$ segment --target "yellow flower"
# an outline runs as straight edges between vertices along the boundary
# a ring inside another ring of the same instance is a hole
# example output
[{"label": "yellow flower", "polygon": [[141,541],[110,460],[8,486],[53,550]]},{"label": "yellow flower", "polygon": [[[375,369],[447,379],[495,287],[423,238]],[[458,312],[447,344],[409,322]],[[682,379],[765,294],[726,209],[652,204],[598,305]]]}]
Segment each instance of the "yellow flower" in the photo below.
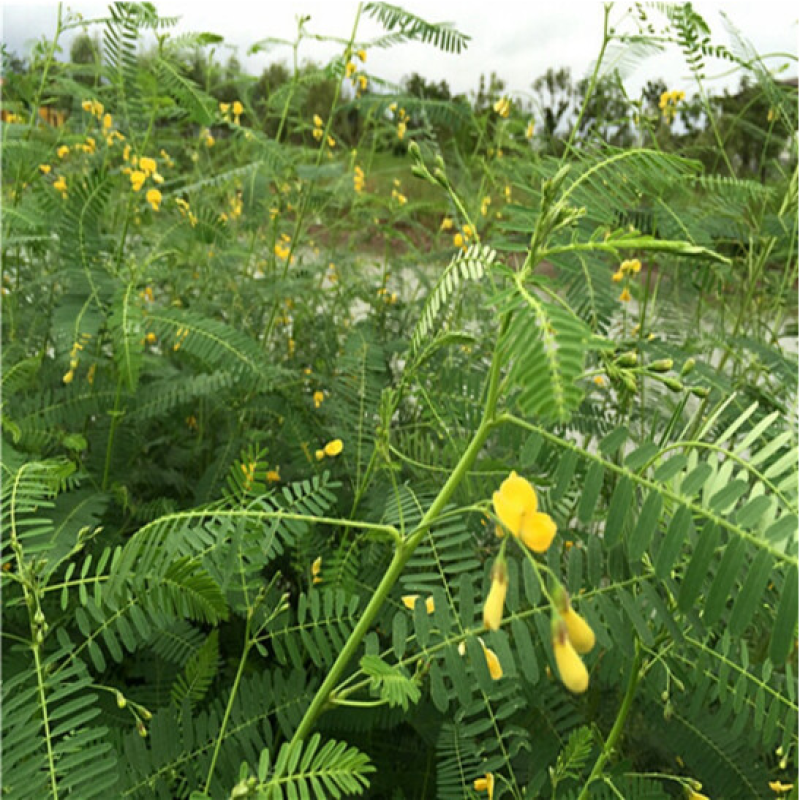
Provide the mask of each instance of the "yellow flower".
[{"label": "yellow flower", "polygon": [[358,76],[358,82],[360,91],[362,92],[366,91],[368,84],[368,80],[366,76],[362,74]]},{"label": "yellow flower", "polygon": [[240,101],[237,100],[233,102],[231,110],[235,117],[238,117],[242,115],[244,110],[243,105]]},{"label": "yellow flower", "polygon": [[612,281],[615,282],[621,282],[623,279],[624,275],[622,271],[618,270],[617,272],[613,273],[612,277]]},{"label": "yellow flower", "polygon": [[313,122],[316,128],[321,128],[324,126],[324,122],[318,114],[314,114],[313,117]]},{"label": "yellow flower", "polygon": [[401,141],[404,137],[407,129],[407,125],[405,121],[400,121],[397,126],[397,136]]},{"label": "yellow flower", "polygon": [[498,491],[493,494],[493,505],[496,514],[505,527],[516,537],[520,539],[527,547],[535,552],[542,553],[548,549],[556,533],[556,525],[549,515],[537,511],[538,503],[534,488],[529,482],[512,471],[509,477],[503,483]]},{"label": "yellow flower", "polygon": [[162,196],[161,192],[157,189],[150,189],[146,194],[146,198],[147,202],[151,204],[154,211],[159,211],[160,204],[162,200]]},{"label": "yellow flower", "polygon": [[324,393],[318,390],[314,392],[313,397],[314,407],[318,409],[324,400]]},{"label": "yellow flower", "polygon": [[328,443],[324,447],[324,451],[326,455],[330,457],[334,457],[340,454],[343,450],[343,443],[341,439],[335,439]]},{"label": "yellow flower", "polygon": [[595,635],[592,629],[583,617],[582,617],[569,606],[566,611],[560,615],[566,626],[569,639],[572,645],[579,654],[585,654],[591,651],[595,645]]},{"label": "yellow flower", "polygon": [[619,297],[619,302],[628,302],[632,299],[629,290],[625,287]]},{"label": "yellow flower", "polygon": [[61,145],[56,151],[56,155],[57,154],[59,158],[65,158],[69,154],[70,150],[69,146],[65,145]]},{"label": "yellow flower", "polygon": [[146,179],[145,173],[139,170],[133,170],[129,176],[131,183],[133,192],[137,192],[140,191]]},{"label": "yellow flower", "polygon": [[327,138],[327,143],[330,148],[332,148],[336,146],[336,141],[334,137],[329,135]]},{"label": "yellow flower", "polygon": [[464,236],[460,233],[456,233],[453,238],[453,244],[455,247],[460,248],[464,246]]},{"label": "yellow flower", "polygon": [[315,452],[315,456],[318,461],[322,460],[325,456],[325,452],[321,449],[317,449]]},{"label": "yellow flower", "polygon": [[530,120],[527,126],[526,130],[525,135],[527,139],[531,139],[534,134],[534,121]]},{"label": "yellow flower", "polygon": [[639,259],[634,259],[630,260],[626,260],[622,262],[619,268],[619,272],[624,273],[639,273],[641,270],[641,263]]},{"label": "yellow flower", "polygon": [[360,60],[362,63],[366,62],[367,57],[367,53],[364,49],[360,49],[356,51],[356,55]]},{"label": "yellow flower", "polygon": [[598,376],[594,376],[593,381],[596,385],[601,386],[605,386],[605,380],[603,376],[597,375]]},{"label": "yellow flower", "polygon": [[219,104],[219,108],[220,112],[224,115],[227,115],[230,109],[230,103],[226,103],[220,102]]},{"label": "yellow flower", "polygon": [[147,177],[156,172],[157,168],[156,160],[150,157],[142,157],[139,161],[138,165],[140,169],[145,175]]},{"label": "yellow flower", "polygon": [[205,136],[205,144],[207,148],[213,147],[215,143],[215,139],[210,132],[206,131]]},{"label": "yellow flower", "polygon": [[552,634],[553,638],[552,643],[557,667],[562,682],[569,691],[578,694],[585,692],[588,688],[589,678],[588,672],[583,662],[570,641],[566,624],[561,618],[553,621]]},{"label": "yellow flower", "polygon": [[50,165],[46,164],[39,164],[39,169],[42,173],[46,175],[50,173],[52,168]]},{"label": "yellow flower", "polygon": [[357,68],[356,63],[349,61],[346,65],[345,72],[345,76],[349,78],[351,76],[356,72]]},{"label": "yellow flower", "polygon": [[769,781],[769,788],[777,794],[781,794],[789,792],[793,788],[793,784],[784,784],[779,781]]},{"label": "yellow flower", "polygon": [[484,627],[490,630],[498,630],[502,619],[506,594],[508,586],[507,570],[505,560],[498,558],[493,566],[491,576],[492,580],[489,592],[484,605],[483,614]]},{"label": "yellow flower", "polygon": [[268,470],[266,474],[266,480],[269,482],[280,482],[281,478],[280,477],[279,470],[276,466],[276,468],[272,470]]},{"label": "yellow flower", "polygon": [[473,783],[473,788],[479,792],[488,792],[488,796],[489,800],[493,800],[493,797],[495,781],[494,777],[492,773],[486,773],[484,777],[475,779]]},{"label": "yellow flower", "polygon": [[498,657],[494,651],[484,645],[481,639],[481,644],[491,678],[494,680],[498,680],[503,677],[503,671],[502,666]]},{"label": "yellow flower", "polygon": [[[413,611],[415,607],[416,601],[419,597],[419,594],[405,595],[400,598],[406,608]],[[425,601],[426,613],[430,615],[434,612],[435,608],[434,600],[432,596],[429,596]]]},{"label": "yellow flower", "polygon": [[108,130],[113,126],[113,119],[111,114],[106,113],[103,117],[103,129]]},{"label": "yellow flower", "polygon": [[62,197],[66,198],[67,194],[67,184],[66,180],[62,175],[53,183],[53,187],[62,194]]},{"label": "yellow flower", "polygon": [[157,338],[156,334],[152,332],[148,332],[145,337],[145,339],[146,343],[150,344],[154,344],[157,340]]},{"label": "yellow flower", "polygon": [[481,206],[481,215],[485,216],[488,212],[489,205],[491,204],[491,196],[486,196],[482,199]]},{"label": "yellow flower", "polygon": [[63,377],[62,379],[65,384],[70,384],[72,381],[74,377],[74,373],[73,369],[70,369]]},{"label": "yellow flower", "polygon": [[322,560],[322,556],[316,558],[312,564],[311,573],[312,571],[312,582],[315,584],[322,582],[320,575]]},{"label": "yellow flower", "polygon": [[495,102],[493,107],[495,112],[502,118],[506,118],[509,116],[511,104],[509,99],[506,97],[502,97]]},{"label": "yellow flower", "polygon": [[442,221],[440,227],[440,231],[445,231],[453,229],[453,222],[451,218],[445,217]]}]

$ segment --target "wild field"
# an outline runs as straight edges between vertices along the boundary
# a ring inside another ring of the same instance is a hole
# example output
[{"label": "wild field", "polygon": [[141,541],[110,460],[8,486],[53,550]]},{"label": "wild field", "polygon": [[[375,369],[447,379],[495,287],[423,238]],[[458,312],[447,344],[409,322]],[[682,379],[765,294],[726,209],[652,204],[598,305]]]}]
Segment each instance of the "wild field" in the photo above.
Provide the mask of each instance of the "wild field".
[{"label": "wild field", "polygon": [[[416,75],[398,87],[370,71],[371,53],[414,40],[454,54],[469,46],[468,36],[380,1],[359,6],[350,37],[327,64],[277,63],[257,77],[219,59],[217,35],[181,33],[150,4],[117,3],[91,23],[60,10],[57,28],[22,58],[3,49],[2,148],[2,494],[3,796],[13,800],[52,798],[580,798],[798,798],[797,295],[798,259],[797,82],[780,78],[743,38],[717,43],[692,5],[635,6],[622,29],[605,24],[593,72],[576,83],[555,68],[540,80],[541,97],[565,97],[565,108],[508,93],[495,75],[468,98]],[[631,65],[655,47],[682,53],[692,84],[680,89],[652,82],[636,97],[607,62]],[[740,90],[716,94],[705,78],[712,60],[739,72]],[[358,31],[369,17],[384,33],[367,41]],[[312,35],[302,18],[287,54]],[[67,54],[60,40],[84,27]]]}]

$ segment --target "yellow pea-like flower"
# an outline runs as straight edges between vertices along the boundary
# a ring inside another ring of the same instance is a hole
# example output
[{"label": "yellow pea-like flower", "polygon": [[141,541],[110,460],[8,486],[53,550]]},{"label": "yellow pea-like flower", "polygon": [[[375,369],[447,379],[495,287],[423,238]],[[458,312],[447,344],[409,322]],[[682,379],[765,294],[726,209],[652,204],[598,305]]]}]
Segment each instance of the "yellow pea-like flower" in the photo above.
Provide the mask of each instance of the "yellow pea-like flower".
[{"label": "yellow pea-like flower", "polygon": [[585,654],[591,651],[595,645],[596,639],[594,632],[585,619],[569,607],[565,614],[561,615],[566,626],[569,639],[576,651],[580,654]]},{"label": "yellow pea-like flower", "polygon": [[490,630],[498,630],[502,619],[506,594],[508,586],[507,573],[505,559],[498,558],[492,569],[492,583],[484,605],[483,614],[484,627]]},{"label": "yellow pea-like flower", "polygon": [[498,680],[503,677],[503,671],[502,666],[498,657],[494,651],[487,647],[481,642],[488,669],[491,677],[494,680]]},{"label": "yellow pea-like flower", "polygon": [[473,783],[473,788],[478,792],[487,792],[489,800],[493,800],[495,780],[492,773],[486,773],[484,777],[475,779]]},{"label": "yellow pea-like flower", "polygon": [[556,533],[556,525],[550,516],[538,511],[538,502],[534,488],[528,481],[513,471],[493,496],[493,503],[495,512],[504,526],[534,552],[543,553],[548,549]]},{"label": "yellow pea-like flower", "polygon": [[324,450],[326,456],[333,457],[339,455],[343,450],[343,443],[341,439],[335,439],[325,445]]},{"label": "yellow pea-like flower", "polygon": [[562,682],[568,690],[576,694],[584,693],[587,689],[589,682],[589,676],[585,665],[576,651],[570,640],[565,622],[560,618],[553,621],[552,632],[553,637],[552,644],[558,672]]}]

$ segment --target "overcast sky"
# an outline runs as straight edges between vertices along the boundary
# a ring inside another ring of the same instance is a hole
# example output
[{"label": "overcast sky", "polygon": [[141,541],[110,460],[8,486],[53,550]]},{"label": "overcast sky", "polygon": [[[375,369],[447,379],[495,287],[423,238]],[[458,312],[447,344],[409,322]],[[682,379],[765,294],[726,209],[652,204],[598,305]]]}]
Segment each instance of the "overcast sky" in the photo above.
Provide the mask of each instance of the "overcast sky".
[{"label": "overcast sky", "polygon": [[[497,72],[514,94],[529,95],[531,82],[550,67],[569,66],[576,78],[587,74],[598,52],[602,35],[603,6],[596,0],[571,0],[559,3],[522,0],[390,0],[394,4],[434,22],[452,22],[458,30],[471,37],[467,50],[459,55],[442,53],[431,46],[411,43],[384,50],[373,48],[369,53],[366,71],[395,83],[416,70],[432,81],[446,80],[454,92],[468,93],[477,89],[480,73]],[[320,35],[349,38],[358,0],[276,0],[204,2],[187,0],[161,0],[154,3],[162,16],[181,16],[175,31],[212,31],[226,38],[218,52],[224,61],[234,49],[245,67],[256,74],[272,60],[290,62],[291,54],[287,47],[274,47],[267,52],[247,57],[248,46],[267,37],[294,38],[297,15],[311,15],[307,31]],[[729,19],[762,56],[781,52],[784,56],[765,59],[772,71],[788,64],[785,75],[797,76],[798,24],[797,4],[780,0],[728,0],[724,3],[698,1],[693,5],[712,27],[714,43],[732,44],[720,12],[723,8]],[[24,4],[3,2],[3,43],[19,54],[27,53],[34,38],[53,35],[57,4],[30,2]],[[629,91],[636,94],[649,77],[663,77],[670,87],[694,94],[694,84],[677,48],[635,64],[624,78]],[[301,45],[300,58],[323,62],[341,51],[341,46],[309,40]],[[709,78],[719,76],[718,88],[738,83],[727,62],[710,60]],[[69,6],[89,19],[105,15],[107,3],[75,1]],[[357,33],[361,42],[379,36],[383,29],[372,20],[363,16]],[[622,29],[631,30],[631,20],[622,21],[629,3],[615,3],[610,19]],[[69,36],[64,49],[68,54]]]}]

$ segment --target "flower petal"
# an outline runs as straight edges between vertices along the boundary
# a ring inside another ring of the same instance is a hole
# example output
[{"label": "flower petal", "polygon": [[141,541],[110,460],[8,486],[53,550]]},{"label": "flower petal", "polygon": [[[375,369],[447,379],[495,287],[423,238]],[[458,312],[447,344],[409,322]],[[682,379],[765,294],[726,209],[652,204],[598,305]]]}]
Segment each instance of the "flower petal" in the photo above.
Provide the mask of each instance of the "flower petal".
[{"label": "flower petal", "polygon": [[501,521],[515,536],[520,536],[523,514],[536,512],[538,507],[535,491],[532,485],[525,479],[512,472],[508,478],[502,483],[498,491],[493,494],[493,503],[495,512]]},{"label": "flower petal", "polygon": [[519,537],[528,548],[537,553],[545,553],[552,542],[557,529],[555,523],[547,513],[535,512],[523,513],[520,524]]}]

